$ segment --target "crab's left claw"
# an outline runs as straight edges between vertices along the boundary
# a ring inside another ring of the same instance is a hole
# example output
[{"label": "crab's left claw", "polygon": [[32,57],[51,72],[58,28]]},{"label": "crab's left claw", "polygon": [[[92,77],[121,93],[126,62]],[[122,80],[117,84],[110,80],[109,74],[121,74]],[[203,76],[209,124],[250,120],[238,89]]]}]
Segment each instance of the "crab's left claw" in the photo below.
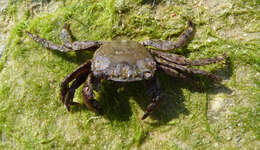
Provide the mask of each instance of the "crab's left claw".
[{"label": "crab's left claw", "polygon": [[[88,62],[81,65],[75,70],[72,73],[65,77],[65,78],[62,82],[60,86],[61,86],[60,94],[60,98],[62,102],[66,107],[69,112],[71,107],[69,106],[78,104],[79,103],[73,102],[73,98],[75,93],[75,90],[83,83],[84,83],[89,73],[90,73],[91,61],[88,61]],[[70,82],[72,82],[70,86],[69,87]]]}]

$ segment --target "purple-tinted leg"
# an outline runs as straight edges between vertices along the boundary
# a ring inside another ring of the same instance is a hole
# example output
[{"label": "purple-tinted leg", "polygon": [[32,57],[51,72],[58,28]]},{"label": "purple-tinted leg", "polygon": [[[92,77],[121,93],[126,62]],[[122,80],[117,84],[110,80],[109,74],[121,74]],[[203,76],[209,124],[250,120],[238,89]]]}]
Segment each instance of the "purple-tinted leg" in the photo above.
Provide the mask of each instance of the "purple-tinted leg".
[{"label": "purple-tinted leg", "polygon": [[50,41],[40,37],[37,35],[33,34],[28,31],[26,31],[24,32],[32,38],[32,39],[38,43],[39,43],[44,47],[48,49],[55,50],[62,52],[66,52],[73,51],[72,49],[68,48],[64,45],[58,45],[53,42]]},{"label": "purple-tinted leg", "polygon": [[[75,89],[79,87],[84,81],[85,78],[86,80],[86,76],[90,73],[91,69],[91,61],[88,61],[88,62],[81,65],[70,74],[67,76],[65,78],[62,82],[61,85],[60,93],[60,97],[61,101],[65,104],[69,112],[70,108],[70,105],[73,104],[72,97],[73,99]],[[76,79],[72,84],[69,88],[69,83],[74,80],[75,79]]]},{"label": "purple-tinted leg", "polygon": [[32,39],[38,43],[39,43],[44,47],[53,50],[61,51],[62,52],[79,51],[85,50],[96,49],[102,45],[102,42],[96,41],[77,41],[73,42],[71,32],[69,28],[69,24],[65,24],[63,27],[61,34],[61,38],[63,42],[63,44],[61,45],[57,45],[57,44],[53,42],[40,37],[39,36],[29,32],[30,31],[26,31],[24,32],[32,38]]},{"label": "purple-tinted leg", "polygon": [[72,37],[73,37],[70,29],[70,25],[66,23],[65,23],[61,31],[60,37],[62,41],[64,46],[68,48],[72,49],[72,41],[73,43]]},{"label": "purple-tinted leg", "polygon": [[102,110],[100,104],[94,99],[95,97],[95,95],[93,91],[94,90],[98,91],[99,89],[100,83],[100,79],[94,77],[94,76],[91,72],[87,78],[87,80],[84,85],[82,91],[83,100],[85,105],[92,111],[96,113],[102,114]]},{"label": "purple-tinted leg", "polygon": [[156,77],[154,78],[153,78],[151,82],[153,82],[152,88],[153,88],[152,98],[152,102],[147,106],[146,111],[142,118],[141,119],[143,120],[149,116],[158,106],[160,102],[161,98],[160,100],[160,86],[159,81],[157,77]]},{"label": "purple-tinted leg", "polygon": [[88,74],[86,73],[82,73],[84,74],[79,75],[71,85],[68,90],[64,98],[64,103],[68,111],[70,111],[70,107],[71,105],[75,105],[79,103],[75,102],[73,102],[73,98],[75,93],[75,91],[78,87],[85,82]]},{"label": "purple-tinted leg", "polygon": [[161,65],[159,65],[158,68],[164,71],[166,74],[175,78],[180,78],[186,80],[191,80],[191,79],[184,75],[184,74],[177,71],[171,68]]},{"label": "purple-tinted leg", "polygon": [[160,65],[168,67],[181,72],[194,74],[207,76],[208,77],[218,82],[221,81],[221,78],[213,74],[199,69],[189,68],[185,66],[180,65],[172,63],[169,62],[158,57],[155,57],[156,60]]},{"label": "purple-tinted leg", "polygon": [[176,64],[181,65],[199,66],[206,65],[219,62],[225,60],[226,56],[226,54],[221,55],[223,56],[219,56],[212,58],[204,58],[192,61],[189,60],[183,56],[171,53],[167,53],[159,51],[154,50],[150,50],[152,54],[153,54],[163,59]]},{"label": "purple-tinted leg", "polygon": [[63,42],[63,45],[68,48],[73,50],[74,51],[87,50],[91,49],[95,49],[99,47],[102,43],[98,41],[77,41],[73,42],[72,37],[73,37],[70,29],[70,25],[66,23],[65,23],[62,29],[61,34],[61,38]]},{"label": "purple-tinted leg", "polygon": [[176,42],[160,40],[148,40],[141,42],[142,45],[147,46],[151,46],[159,49],[162,50],[168,51],[169,50],[173,50],[177,48],[179,48],[183,46],[190,40],[193,35],[194,27],[193,22],[192,24],[191,20],[188,20],[188,28],[179,36],[177,41]]}]

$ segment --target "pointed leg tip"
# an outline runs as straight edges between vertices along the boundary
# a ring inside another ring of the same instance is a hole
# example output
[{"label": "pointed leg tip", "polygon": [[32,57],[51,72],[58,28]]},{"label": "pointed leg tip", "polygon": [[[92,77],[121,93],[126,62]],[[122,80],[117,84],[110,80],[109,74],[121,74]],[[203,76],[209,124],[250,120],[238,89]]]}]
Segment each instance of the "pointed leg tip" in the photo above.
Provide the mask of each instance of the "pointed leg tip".
[{"label": "pointed leg tip", "polygon": [[69,105],[66,105],[67,111],[70,112],[71,110]]},{"label": "pointed leg tip", "polygon": [[23,32],[30,36],[32,35],[32,33],[26,30]]},{"label": "pointed leg tip", "polygon": [[65,98],[64,94],[61,93],[60,96],[60,100],[64,105],[65,103]]},{"label": "pointed leg tip", "polygon": [[142,120],[146,119],[149,115],[150,114],[146,112],[141,119]]},{"label": "pointed leg tip", "polygon": [[191,19],[189,17],[188,20],[188,25],[189,27],[193,27],[193,24]]}]

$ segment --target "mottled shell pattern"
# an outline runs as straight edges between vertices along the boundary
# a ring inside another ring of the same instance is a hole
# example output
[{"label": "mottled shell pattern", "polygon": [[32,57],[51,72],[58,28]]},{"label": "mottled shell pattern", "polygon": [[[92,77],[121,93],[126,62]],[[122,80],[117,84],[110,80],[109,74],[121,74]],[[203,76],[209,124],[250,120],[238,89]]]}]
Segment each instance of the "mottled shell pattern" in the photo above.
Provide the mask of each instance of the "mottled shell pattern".
[{"label": "mottled shell pattern", "polygon": [[92,64],[91,69],[96,77],[99,76],[104,76],[108,80],[127,82],[136,81],[145,79],[149,79],[153,77],[156,69],[156,63],[151,55],[147,49],[142,45],[137,42],[133,41],[113,41],[109,42],[105,42],[95,53],[92,60]]}]

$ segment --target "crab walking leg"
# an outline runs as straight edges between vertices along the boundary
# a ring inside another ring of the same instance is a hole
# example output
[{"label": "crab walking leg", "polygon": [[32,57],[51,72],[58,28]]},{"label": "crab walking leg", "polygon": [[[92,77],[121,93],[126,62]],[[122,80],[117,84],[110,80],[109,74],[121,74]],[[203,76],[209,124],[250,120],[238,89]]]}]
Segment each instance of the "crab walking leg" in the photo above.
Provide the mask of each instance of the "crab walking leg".
[{"label": "crab walking leg", "polygon": [[218,82],[221,81],[221,78],[211,73],[201,70],[192,68],[188,68],[188,67],[172,63],[169,62],[158,57],[155,57],[156,60],[160,65],[165,66],[171,68],[175,70],[177,70],[181,72],[190,73],[194,74],[207,76],[212,79]]},{"label": "crab walking leg", "polygon": [[85,82],[88,74],[86,73],[82,73],[84,74],[79,75],[71,85],[66,94],[64,98],[64,103],[68,111],[70,111],[70,107],[71,105],[75,105],[79,103],[75,102],[73,102],[73,98],[75,93],[75,91],[78,87]]},{"label": "crab walking leg", "polygon": [[[94,99],[95,95],[93,91],[94,90],[99,90],[100,79],[94,77],[94,76],[91,72],[87,78],[87,80],[84,85],[82,90],[83,100],[85,105],[92,111],[96,113],[102,114],[102,110],[100,104]],[[99,88],[95,88],[95,86],[97,87]]]},{"label": "crab walking leg", "polygon": [[[80,82],[85,82],[82,80],[87,78],[84,76],[86,76],[90,73],[91,69],[91,61],[89,61],[81,65],[70,74],[67,76],[65,78],[62,82],[60,86],[61,86],[60,93],[60,97],[61,101],[65,104],[69,112],[70,105],[73,104],[72,99],[74,94],[72,89],[75,89],[83,83]],[[74,80],[75,79],[76,79],[72,84],[70,88],[69,87],[69,83]]]},{"label": "crab walking leg", "polygon": [[146,111],[142,118],[141,119],[143,120],[147,118],[157,107],[159,104],[161,99],[160,98],[160,86],[159,81],[157,77],[156,76],[153,80],[152,78],[152,81],[154,85],[153,84],[154,88],[154,89],[152,97],[152,102],[147,106]]},{"label": "crab walking leg", "polygon": [[158,57],[159,57],[172,63],[179,64],[177,65],[182,65],[199,66],[206,65],[215,63],[225,60],[226,56],[226,54],[221,55],[223,56],[219,56],[212,58],[204,58],[192,61],[189,60],[183,56],[171,53],[167,53],[154,50],[151,50],[151,53],[157,56]]},{"label": "crab walking leg", "polygon": [[158,65],[159,67],[159,69],[163,70],[166,74],[175,78],[181,78],[186,80],[190,80],[190,78],[189,78],[182,73],[179,72],[173,69],[162,65]]},{"label": "crab walking leg", "polygon": [[65,45],[66,47],[71,49],[72,47],[72,41],[73,43],[72,37],[73,37],[70,29],[70,25],[66,23],[65,23],[61,31],[60,38],[62,39],[64,47]]},{"label": "crab walking leg", "polygon": [[[26,31],[24,32],[32,38],[32,39],[38,43],[39,43],[44,47],[52,50],[56,50],[62,52],[78,51],[94,49],[98,48],[102,43],[98,41],[76,41],[72,43],[65,43],[62,45],[58,45],[55,43],[40,37],[39,36],[29,32],[30,31]],[[70,38],[65,38],[64,36],[63,42],[67,41]]]},{"label": "crab walking leg", "polygon": [[72,36],[73,38],[72,33],[70,29],[70,25],[66,23],[65,23],[62,29],[61,34],[61,38],[63,42],[63,45],[68,48],[72,49],[73,51],[84,50],[90,49],[93,48],[98,48],[102,43],[103,42],[95,41],[77,41],[73,42],[72,38]]},{"label": "crab walking leg", "polygon": [[30,31],[26,31],[24,32],[32,38],[32,39],[38,43],[40,43],[43,47],[53,50],[61,51],[62,52],[66,52],[73,51],[73,50],[68,48],[63,45],[58,45],[52,42],[38,36],[29,32]]},{"label": "crab walking leg", "polygon": [[194,26],[192,22],[190,21],[192,20],[188,20],[188,28],[179,36],[177,41],[173,42],[172,41],[156,40],[148,40],[141,42],[142,45],[147,46],[151,46],[157,48],[161,50],[165,50],[166,51],[171,50],[182,47],[183,46],[190,40],[193,34],[194,28]]}]

